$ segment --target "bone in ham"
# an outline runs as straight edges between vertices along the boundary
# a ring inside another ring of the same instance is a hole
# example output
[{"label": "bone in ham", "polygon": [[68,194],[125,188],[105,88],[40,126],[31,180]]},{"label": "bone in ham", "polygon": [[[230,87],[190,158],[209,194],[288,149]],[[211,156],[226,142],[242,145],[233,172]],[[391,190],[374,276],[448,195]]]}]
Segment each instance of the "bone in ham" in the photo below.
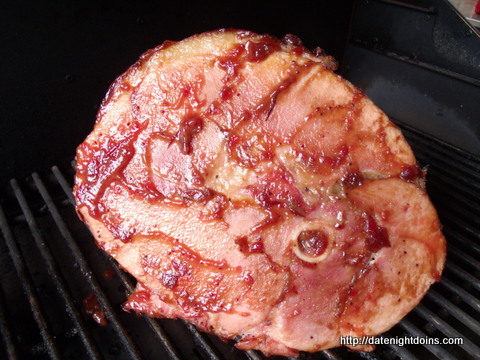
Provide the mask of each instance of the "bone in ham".
[{"label": "bone in ham", "polygon": [[[148,52],[114,82],[102,104],[93,131],[78,148],[74,194],[79,215],[89,227],[98,245],[138,280],[135,292],[131,294],[124,308],[157,317],[186,319],[204,331],[213,333],[224,339],[235,339],[239,349],[257,349],[267,354],[294,356],[301,351],[313,352],[339,346],[341,336],[372,336],[387,331],[417,305],[432,283],[439,280],[444,265],[446,246],[437,215],[424,189],[424,172],[417,167],[415,157],[398,128],[358,89],[335,73],[335,60],[319,51],[310,52],[291,34],[282,40],[246,31],[220,30],[197,35],[179,42],[168,42]],[[354,349],[372,350],[371,345]]]}]

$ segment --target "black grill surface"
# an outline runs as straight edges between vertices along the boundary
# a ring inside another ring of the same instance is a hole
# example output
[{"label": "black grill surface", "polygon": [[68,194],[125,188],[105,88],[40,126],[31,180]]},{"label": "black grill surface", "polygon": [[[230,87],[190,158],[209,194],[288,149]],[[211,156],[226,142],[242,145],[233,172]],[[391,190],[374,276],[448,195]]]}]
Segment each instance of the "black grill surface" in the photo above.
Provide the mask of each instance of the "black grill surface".
[{"label": "black grill surface", "polygon": [[[73,167],[52,167],[49,171],[34,173],[24,179],[12,179],[7,187],[0,189],[0,226],[2,231],[0,241],[0,331],[2,336],[0,359],[244,359],[257,360],[265,357],[256,351],[244,352],[233,347],[233,342],[223,342],[215,337],[198,332],[191,324],[178,320],[154,319],[122,311],[122,304],[133,288],[134,280],[120,269],[112,259],[97,248],[87,228],[79,220],[74,210],[72,192]],[[420,304],[384,337],[409,336],[444,338],[462,337],[463,345],[380,345],[373,353],[355,353],[343,348],[311,354],[301,354],[302,359],[466,359],[480,357],[480,224],[480,159],[424,134],[407,125],[399,124],[415,152],[420,164],[428,169],[427,180],[428,192],[439,213],[448,243],[448,252],[446,266],[441,282],[434,285]],[[108,321],[107,326],[99,326],[85,311],[82,300],[94,294]]]}]

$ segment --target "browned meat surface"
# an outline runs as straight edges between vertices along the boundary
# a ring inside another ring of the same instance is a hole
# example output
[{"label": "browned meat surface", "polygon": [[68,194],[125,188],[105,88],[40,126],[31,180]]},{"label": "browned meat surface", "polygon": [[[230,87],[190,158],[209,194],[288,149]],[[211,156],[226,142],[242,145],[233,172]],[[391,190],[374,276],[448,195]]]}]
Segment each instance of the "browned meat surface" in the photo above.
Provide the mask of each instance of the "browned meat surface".
[{"label": "browned meat surface", "polygon": [[124,307],[157,317],[182,318],[227,340],[240,336],[236,346],[242,349],[258,349],[268,354],[295,355],[300,351],[314,351],[339,346],[340,335],[362,336],[380,334],[394,325],[419,302],[432,283],[439,280],[445,260],[445,243],[436,212],[424,190],[423,171],[417,167],[414,155],[398,128],[358,89],[335,73],[334,59],[307,51],[293,35],[281,40],[244,31],[224,30],[194,36],[178,43],[168,42],[146,53],[112,85],[100,109],[94,130],[78,148],[75,193],[78,213],[88,225],[98,244],[138,280],[137,288]]}]

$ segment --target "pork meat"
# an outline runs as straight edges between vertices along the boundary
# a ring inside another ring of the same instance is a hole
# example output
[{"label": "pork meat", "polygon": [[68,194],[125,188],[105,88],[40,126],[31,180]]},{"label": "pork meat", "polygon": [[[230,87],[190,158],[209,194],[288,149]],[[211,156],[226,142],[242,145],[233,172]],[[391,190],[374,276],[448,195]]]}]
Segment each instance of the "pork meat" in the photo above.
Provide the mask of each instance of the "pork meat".
[{"label": "pork meat", "polygon": [[[444,265],[446,246],[437,214],[425,191],[424,173],[399,129],[357,88],[337,74],[335,60],[318,50],[308,51],[297,37],[288,34],[283,40],[242,30],[219,30],[196,35],[179,42],[168,42],[147,52],[112,84],[101,106],[94,129],[78,149],[74,192],[78,214],[91,230],[99,247],[108,253],[138,281],[136,291],[129,296],[124,308],[157,317],[184,319],[224,339],[235,339],[238,349],[257,349],[267,354],[294,356],[301,351],[313,352],[339,346],[341,336],[371,336],[387,331],[419,303],[431,284],[439,280]],[[373,350],[369,345],[355,349]]]}]

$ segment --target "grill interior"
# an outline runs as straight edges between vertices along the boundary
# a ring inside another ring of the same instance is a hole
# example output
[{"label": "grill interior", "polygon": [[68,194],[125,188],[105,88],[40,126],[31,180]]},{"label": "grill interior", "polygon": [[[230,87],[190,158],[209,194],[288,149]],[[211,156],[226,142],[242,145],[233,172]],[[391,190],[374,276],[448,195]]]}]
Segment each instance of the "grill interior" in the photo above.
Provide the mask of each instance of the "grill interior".
[{"label": "grill interior", "polygon": [[[308,2],[304,4],[250,7],[243,3],[217,3],[213,10],[202,2],[194,3],[143,1],[143,5],[122,0],[111,6],[98,2],[59,3],[52,7],[11,2],[0,14],[7,41],[1,49],[6,51],[0,89],[0,101],[5,121],[1,122],[0,173],[0,359],[191,359],[195,360],[266,359],[259,351],[243,352],[213,336],[201,332],[182,320],[154,319],[123,311],[122,304],[133,288],[135,280],[119,268],[114,260],[97,248],[88,230],[75,214],[71,189],[74,171],[69,161],[74,148],[90,130],[98,104],[112,80],[137,58],[141,52],[167,39],[180,39],[198,32],[223,27],[239,27],[282,37],[287,31],[299,35],[307,47],[321,45],[342,63],[341,74],[360,87],[389,115],[407,123],[399,122],[421,165],[428,169],[427,189],[443,223],[448,246],[446,267],[441,281],[433,286],[420,304],[383,337],[462,338],[463,345],[380,345],[373,353],[356,353],[342,348],[311,354],[301,354],[302,359],[471,359],[480,357],[480,259],[480,152],[478,112],[479,79],[478,32],[458,17],[446,0],[352,0],[337,2]],[[94,296],[109,323],[99,326],[82,302]],[[52,164],[58,164],[47,170],[30,173],[35,169],[45,169]]]},{"label": "grill interior", "polygon": [[[0,351],[0,358],[19,359],[239,359],[265,359],[262,354],[254,351],[244,352],[233,347],[233,342],[225,343],[213,336],[201,333],[188,323],[178,320],[154,319],[123,311],[121,305],[133,288],[134,280],[119,268],[114,260],[97,248],[87,228],[78,219],[74,209],[71,188],[73,176],[73,166],[53,167],[49,171],[34,173],[23,179],[12,179],[8,185],[0,190],[0,224],[1,228],[0,249],[0,330],[3,341]],[[302,359],[425,359],[429,358],[450,359],[476,358],[480,353],[480,289],[480,208],[480,159],[406,125],[398,123],[415,152],[420,164],[428,169],[427,180],[428,192],[439,213],[448,243],[448,252],[446,266],[441,282],[434,285],[420,304],[403,321],[382,336],[461,337],[464,345],[379,345],[373,353],[355,353],[343,348],[301,355]],[[109,323],[100,327],[86,312],[82,301],[91,294],[95,296]],[[278,356],[269,359],[284,359]]]}]

